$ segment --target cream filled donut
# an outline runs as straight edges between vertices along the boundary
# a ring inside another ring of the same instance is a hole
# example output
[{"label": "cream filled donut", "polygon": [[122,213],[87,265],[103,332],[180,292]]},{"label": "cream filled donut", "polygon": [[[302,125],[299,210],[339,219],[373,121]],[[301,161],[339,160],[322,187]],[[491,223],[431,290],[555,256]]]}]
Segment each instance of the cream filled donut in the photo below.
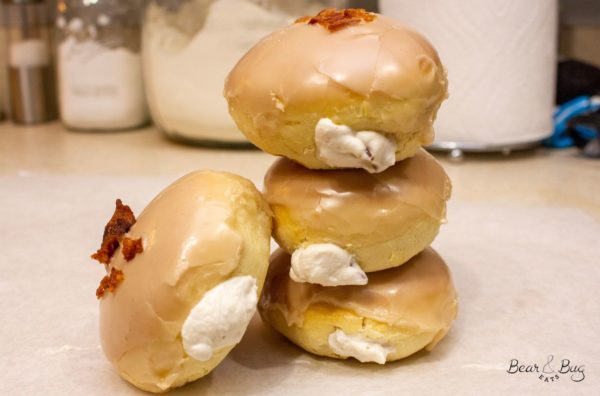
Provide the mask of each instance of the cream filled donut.
[{"label": "cream filled donut", "polygon": [[312,169],[363,168],[370,172],[381,172],[397,161],[414,155],[418,148],[434,141],[432,125],[441,102],[447,97],[447,83],[445,71],[435,50],[423,36],[387,17],[359,10],[333,10],[329,9],[312,18],[307,17],[264,38],[243,57],[230,73],[225,84],[224,94],[229,104],[229,110],[239,129],[259,148],[274,155],[284,156]]},{"label": "cream filled donut", "polygon": [[429,245],[437,234],[446,214],[446,203],[451,193],[451,184],[441,165],[429,154],[421,149],[413,157],[397,163],[382,173],[370,174],[362,170],[310,170],[284,158],[278,159],[265,176],[264,195],[274,214],[274,236],[280,246],[293,255],[292,277],[297,281],[304,281],[329,286],[366,283],[366,277],[363,272],[377,271],[401,265]]},{"label": "cream filled donut", "polygon": [[288,275],[291,258],[282,248],[273,254],[265,286],[259,302],[259,309],[262,319],[297,345],[309,352],[319,355],[342,359],[351,357],[363,362],[375,362],[381,364],[406,357],[422,349],[431,350],[447,333],[457,313],[457,297],[448,267],[434,249],[428,248],[403,266],[369,274],[369,283],[364,286],[323,287],[318,285],[294,282]]},{"label": "cream filled donut", "polygon": [[207,171],[201,171],[186,175],[164,190],[149,204],[136,221],[129,209],[118,201],[117,211],[107,226],[102,247],[93,257],[107,265],[108,274],[102,282],[97,294],[100,299],[100,340],[106,356],[123,378],[141,389],[152,392],[162,392],[207,375],[240,340],[255,310],[258,297],[267,271],[270,245],[271,223],[270,209],[251,182],[236,175]]}]

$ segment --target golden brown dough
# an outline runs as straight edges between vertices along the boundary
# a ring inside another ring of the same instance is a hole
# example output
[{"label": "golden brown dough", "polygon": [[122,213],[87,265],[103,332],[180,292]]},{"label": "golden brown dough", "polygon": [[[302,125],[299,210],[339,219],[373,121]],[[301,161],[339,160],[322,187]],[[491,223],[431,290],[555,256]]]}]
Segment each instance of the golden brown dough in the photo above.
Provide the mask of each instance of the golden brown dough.
[{"label": "golden brown dough", "polygon": [[371,361],[382,363],[401,359],[422,349],[431,350],[446,335],[457,312],[457,296],[449,269],[439,255],[432,248],[427,248],[403,266],[369,274],[369,283],[364,286],[349,286],[327,287],[306,283],[297,283],[289,278],[290,256],[281,249],[273,254],[263,293],[259,305],[259,310],[264,321],[300,347],[314,354],[336,358],[354,357],[362,361]]},{"label": "golden brown dough", "polygon": [[337,245],[350,253],[365,272],[378,271],[403,264],[431,243],[437,234],[446,214],[446,204],[451,192],[451,183],[441,165],[426,151],[420,149],[414,157],[397,163],[382,173],[371,174],[361,170],[310,170],[284,158],[275,161],[265,177],[264,194],[273,211],[275,220],[274,237],[282,248],[290,253],[310,245],[327,243]]}]

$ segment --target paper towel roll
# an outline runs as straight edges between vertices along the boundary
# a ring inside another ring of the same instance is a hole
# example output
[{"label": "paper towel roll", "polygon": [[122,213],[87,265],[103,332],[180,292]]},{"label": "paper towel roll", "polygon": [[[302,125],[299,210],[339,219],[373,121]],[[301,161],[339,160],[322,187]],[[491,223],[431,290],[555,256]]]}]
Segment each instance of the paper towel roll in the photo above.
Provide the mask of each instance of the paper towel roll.
[{"label": "paper towel roll", "polygon": [[459,2],[444,0],[380,0],[381,12],[401,21],[421,32],[433,43],[448,71],[450,97],[442,106],[435,124],[436,134],[436,143],[455,142],[463,146],[480,145],[489,147],[493,146],[514,145],[541,140],[552,133],[555,84],[558,0],[463,0]]}]

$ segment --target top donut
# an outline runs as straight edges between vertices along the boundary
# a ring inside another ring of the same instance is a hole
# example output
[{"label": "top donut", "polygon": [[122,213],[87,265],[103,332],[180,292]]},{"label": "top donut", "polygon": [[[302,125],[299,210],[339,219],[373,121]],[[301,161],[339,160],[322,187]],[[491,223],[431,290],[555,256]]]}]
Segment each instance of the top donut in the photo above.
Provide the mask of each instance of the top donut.
[{"label": "top donut", "polygon": [[374,173],[381,172],[398,161],[413,156],[421,145],[431,144],[433,137],[432,125],[441,102],[447,97],[447,81],[445,71],[434,48],[423,36],[387,17],[357,9],[334,10],[327,8],[314,17],[299,18],[294,24],[270,34],[253,47],[236,65],[226,80],[224,93],[229,105],[229,110],[238,127],[252,143],[269,153],[286,157],[312,169],[361,168]]}]

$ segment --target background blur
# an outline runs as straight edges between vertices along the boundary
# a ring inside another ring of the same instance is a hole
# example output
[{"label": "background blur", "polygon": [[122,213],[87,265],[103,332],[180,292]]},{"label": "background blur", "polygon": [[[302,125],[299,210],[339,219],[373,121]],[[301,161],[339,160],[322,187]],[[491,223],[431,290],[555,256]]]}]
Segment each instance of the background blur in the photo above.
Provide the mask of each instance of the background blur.
[{"label": "background blur", "polygon": [[[17,125],[34,125],[59,119],[66,129],[74,131],[122,131],[145,127],[151,121],[171,140],[186,144],[216,147],[251,147],[230,120],[221,91],[224,78],[235,63],[252,45],[270,32],[289,23],[301,15],[312,14],[325,7],[360,7],[381,12],[414,27],[428,37],[439,51],[450,77],[450,98],[441,109],[436,126],[437,138],[431,149],[448,151],[458,158],[465,152],[509,152],[534,147],[542,143],[550,147],[585,146],[597,136],[597,121],[585,118],[596,111],[595,96],[600,87],[600,2],[592,0],[533,0],[529,1],[467,0],[459,4],[446,0],[432,0],[425,3],[409,0],[305,0],[301,1],[237,0],[135,0],[125,2],[113,0],[4,0],[1,6],[4,27],[0,36],[0,92],[3,114]],[[588,148],[586,154],[592,156],[600,153]]]}]

